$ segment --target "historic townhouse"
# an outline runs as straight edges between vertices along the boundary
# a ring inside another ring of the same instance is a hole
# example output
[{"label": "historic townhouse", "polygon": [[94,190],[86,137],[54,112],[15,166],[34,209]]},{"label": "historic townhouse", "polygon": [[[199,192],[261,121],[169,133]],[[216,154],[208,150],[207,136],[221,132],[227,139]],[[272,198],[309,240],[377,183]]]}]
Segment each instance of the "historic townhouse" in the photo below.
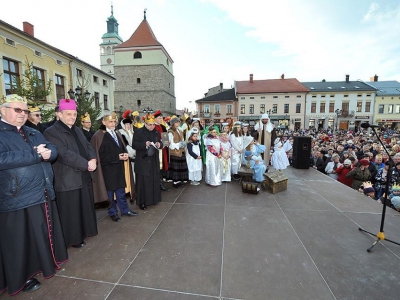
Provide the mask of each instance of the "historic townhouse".
[{"label": "historic townhouse", "polygon": [[262,114],[268,113],[272,122],[279,128],[289,128],[291,129],[304,127],[305,111],[305,100],[309,89],[302,84],[295,78],[285,79],[283,74],[280,79],[254,80],[253,75],[251,73],[248,81],[235,81],[235,88],[238,101],[239,112],[238,117],[240,121],[248,122],[252,126],[259,120]]},{"label": "historic townhouse", "polygon": [[44,83],[44,87],[51,78],[52,81],[51,94],[41,101],[44,106],[55,106],[58,100],[69,97],[68,94],[72,95],[82,93],[82,98],[96,96],[96,105],[107,111],[110,107],[113,108],[113,77],[99,69],[77,58],[38,39],[34,35],[34,26],[28,22],[24,22],[22,31],[0,20],[0,57],[2,61],[0,69],[0,99],[6,95],[13,93],[12,82],[17,78],[22,78],[22,75],[26,69],[25,62],[33,63],[34,71]]},{"label": "historic townhouse", "polygon": [[365,82],[369,85],[378,90],[376,92],[374,111],[374,116],[373,123],[385,127],[385,128],[398,129],[400,128],[400,83],[396,81],[384,81],[378,82],[378,76],[373,76],[374,82]]},{"label": "historic townhouse", "polygon": [[349,81],[349,75],[346,75],[345,81],[331,82],[324,81],[320,82],[302,82],[302,84],[308,88],[310,92],[306,98],[306,111],[305,128],[325,129],[329,128],[334,129],[343,129],[347,130],[354,129],[364,122],[368,122],[372,123],[373,117],[373,112],[376,89],[360,81]]},{"label": "historic townhouse", "polygon": [[220,87],[221,92],[217,92],[217,89],[210,89],[204,98],[195,101],[196,105],[197,114],[200,118],[203,123],[208,124],[212,120],[217,124],[221,123],[229,117],[234,121],[237,121],[238,103],[234,89],[223,90],[221,83]]}]

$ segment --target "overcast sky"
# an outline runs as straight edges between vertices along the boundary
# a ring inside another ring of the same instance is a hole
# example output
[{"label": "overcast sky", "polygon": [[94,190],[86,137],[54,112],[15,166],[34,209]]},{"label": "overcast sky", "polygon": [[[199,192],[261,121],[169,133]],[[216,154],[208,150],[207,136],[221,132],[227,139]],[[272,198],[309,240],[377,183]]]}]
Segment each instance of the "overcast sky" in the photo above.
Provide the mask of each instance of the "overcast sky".
[{"label": "overcast sky", "polygon": [[[254,79],[267,79],[278,78],[284,73],[286,78],[296,78],[300,81],[342,81],[348,73],[351,80],[368,80],[372,75],[379,74],[379,80],[400,80],[400,2],[396,0],[247,0],[113,0],[114,14],[119,24],[119,34],[124,41],[130,37],[143,19],[143,10],[147,7],[147,19],[158,41],[163,45],[174,61],[175,90],[178,108],[188,107],[188,102],[202,98],[208,89],[222,82],[227,89],[234,85],[234,80],[248,80],[250,73],[254,74]],[[35,37],[69,53],[99,68],[101,36],[107,31],[106,20],[111,14],[111,0],[70,0],[66,1],[52,0],[12,0],[1,6],[0,19],[22,30],[22,22],[27,21],[35,25]]]}]

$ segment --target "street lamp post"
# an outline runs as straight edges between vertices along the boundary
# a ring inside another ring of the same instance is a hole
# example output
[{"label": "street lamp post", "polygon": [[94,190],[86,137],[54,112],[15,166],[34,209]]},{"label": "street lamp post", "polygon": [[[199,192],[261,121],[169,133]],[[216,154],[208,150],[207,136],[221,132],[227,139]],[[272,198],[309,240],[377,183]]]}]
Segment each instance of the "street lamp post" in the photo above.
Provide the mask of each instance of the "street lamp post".
[{"label": "street lamp post", "polygon": [[145,114],[149,114],[153,113],[153,110],[151,108],[147,107],[148,108],[143,109],[143,111]]},{"label": "street lamp post", "polygon": [[336,116],[336,122],[335,131],[339,130],[338,129],[338,119],[341,114],[342,114],[342,110],[337,109],[335,110]]},{"label": "street lamp post", "polygon": [[[75,90],[75,93],[72,89],[72,88],[67,92],[70,99],[75,99],[79,101],[82,99],[82,93],[83,89],[82,88],[78,86]],[[91,93],[90,92],[86,90],[83,94],[86,101],[88,101],[90,98]]]}]

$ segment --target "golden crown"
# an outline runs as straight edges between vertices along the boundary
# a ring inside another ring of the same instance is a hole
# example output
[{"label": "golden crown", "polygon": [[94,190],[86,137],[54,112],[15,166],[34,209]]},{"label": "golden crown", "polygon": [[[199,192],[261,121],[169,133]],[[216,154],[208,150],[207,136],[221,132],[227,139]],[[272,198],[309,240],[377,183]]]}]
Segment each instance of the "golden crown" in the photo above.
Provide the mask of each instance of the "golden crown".
[{"label": "golden crown", "polygon": [[85,115],[81,116],[81,121],[84,122],[90,122],[91,121],[90,116],[86,111]]},{"label": "golden crown", "polygon": [[143,117],[143,121],[147,123],[154,123],[155,121],[154,115],[152,114],[147,114]]},{"label": "golden crown", "polygon": [[118,120],[117,116],[115,112],[111,112],[113,113],[110,115],[105,115],[103,118],[103,120],[111,121],[112,120]]},{"label": "golden crown", "polygon": [[1,104],[6,103],[15,103],[13,102],[25,103],[26,105],[27,101],[25,98],[24,98],[16,94],[10,94],[12,95],[8,95],[0,99],[2,100],[0,102]]}]

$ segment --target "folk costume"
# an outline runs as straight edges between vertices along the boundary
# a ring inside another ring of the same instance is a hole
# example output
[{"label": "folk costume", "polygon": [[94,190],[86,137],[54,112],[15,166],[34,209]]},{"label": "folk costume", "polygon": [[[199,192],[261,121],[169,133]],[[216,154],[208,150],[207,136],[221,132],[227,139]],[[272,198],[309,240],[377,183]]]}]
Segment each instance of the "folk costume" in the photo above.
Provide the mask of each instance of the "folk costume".
[{"label": "folk costume", "polygon": [[[133,139],[132,146],[136,151],[135,167],[136,179],[136,202],[137,206],[146,205],[144,206],[158,204],[161,200],[161,195],[159,174],[160,172],[159,163],[158,150],[152,153],[147,149],[146,144],[147,141],[155,143],[159,142],[162,149],[162,142],[159,133],[155,130],[150,130],[145,126],[136,130]],[[154,115],[146,115],[144,122],[154,124]]]},{"label": "folk costume", "polygon": [[[94,206],[94,202],[92,182],[92,172],[88,172],[88,162],[96,157],[95,151],[83,134],[81,129],[72,124],[71,128],[60,120],[45,131],[44,135],[48,140],[56,145],[59,153],[58,158],[52,166],[55,175],[54,186],[59,213],[64,235],[66,246],[73,246],[83,242],[86,237],[97,235],[97,221]],[[76,110],[76,105],[74,100],[66,99],[61,99],[59,103],[60,114],[64,110]]]},{"label": "folk costume", "polygon": [[207,150],[206,161],[206,167],[205,182],[212,186],[218,186],[222,184],[222,165],[221,167],[222,150],[221,143],[218,137],[209,133],[205,139],[205,145]]},{"label": "folk costume", "polygon": [[[94,173],[95,177],[94,184],[94,190],[95,196],[98,201],[110,201],[110,206],[107,211],[113,221],[118,221],[118,207],[122,215],[128,215],[130,210],[124,195],[129,193],[133,202],[135,198],[135,188],[131,166],[129,160],[124,161],[120,159],[120,154],[127,153],[126,146],[119,132],[109,129],[102,125],[93,137],[91,143],[95,150],[98,158],[98,168]],[[103,117],[103,122],[106,120],[115,120],[116,116],[113,114]]]},{"label": "folk costume", "polygon": [[[53,174],[50,163],[57,158],[57,147],[45,139],[42,134],[35,130],[26,126],[17,127],[7,122],[4,114],[0,124],[0,293],[6,289],[10,295],[14,295],[23,289],[28,280],[33,276],[41,272],[46,279],[54,276],[60,265],[68,260],[68,256],[64,240],[53,187]],[[51,149],[51,155],[49,159],[44,161],[35,148],[41,144],[45,144],[47,149]],[[8,95],[5,101],[9,103],[16,103],[26,105],[26,101],[18,95]],[[15,191],[18,185],[18,192]]]},{"label": "folk costume", "polygon": [[[265,151],[262,156],[264,160],[265,166],[269,167],[268,166],[270,162],[270,153],[272,142],[276,140],[277,135],[276,134],[276,130],[273,125],[270,121],[268,114],[263,114],[261,117],[260,121],[255,124],[254,129],[259,132],[258,133],[258,143],[261,145],[265,145]],[[266,124],[263,124],[262,120],[268,120]]]},{"label": "folk costume", "polygon": [[281,140],[281,138],[276,138],[274,142],[274,152],[271,158],[271,163],[275,170],[283,170],[287,168],[290,164],[286,153],[286,149],[290,150],[291,149],[291,145],[288,139],[284,145]]},{"label": "folk costume", "polygon": [[188,167],[189,175],[189,179],[192,185],[198,185],[202,178],[202,168],[203,166],[201,158],[199,158],[201,155],[200,145],[198,139],[194,139],[193,136],[195,134],[199,134],[199,130],[195,127],[188,131],[192,134],[189,137],[187,147],[186,155],[186,159]]},{"label": "folk costume", "polygon": [[178,126],[174,125],[180,122],[179,117],[172,117],[170,123],[171,126],[168,132],[169,140],[169,149],[170,159],[169,168],[167,172],[167,179],[173,181],[174,187],[178,187],[184,182],[188,181],[189,179],[187,162],[186,161],[186,143],[184,140],[184,134]]},{"label": "folk costume", "polygon": [[[168,190],[163,184],[163,178],[166,178],[169,165],[169,159],[168,161],[169,155],[169,149],[167,146],[163,147],[161,151],[158,152],[160,165],[159,170],[160,168],[160,186],[162,190]],[[159,137],[161,141],[162,139],[162,134],[167,132],[167,128],[163,124],[159,124],[155,123],[155,130],[159,133]],[[160,116],[163,116],[160,110],[158,110],[153,114],[155,119],[156,118]]]}]

